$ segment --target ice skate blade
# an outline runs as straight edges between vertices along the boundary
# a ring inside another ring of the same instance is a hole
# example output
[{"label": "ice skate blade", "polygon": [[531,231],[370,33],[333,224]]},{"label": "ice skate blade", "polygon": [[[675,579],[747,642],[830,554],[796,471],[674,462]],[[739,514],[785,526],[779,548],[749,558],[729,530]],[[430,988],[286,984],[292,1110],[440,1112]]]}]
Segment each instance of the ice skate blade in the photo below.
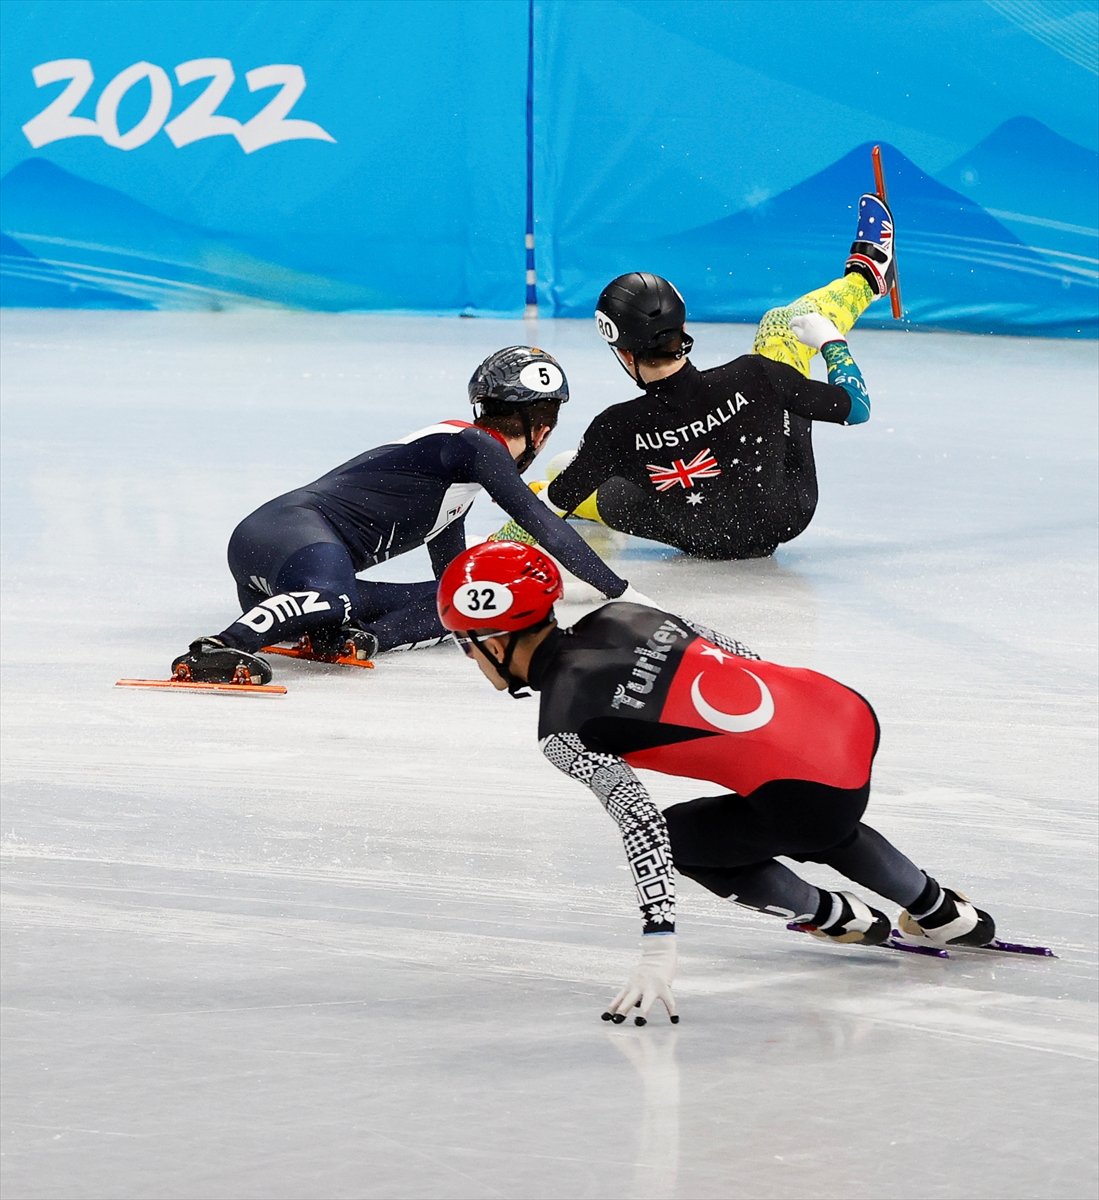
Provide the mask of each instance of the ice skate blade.
[{"label": "ice skate blade", "polygon": [[297,646],[265,646],[260,653],[278,655],[331,665],[347,666],[371,669],[376,668],[373,660],[364,660],[345,655],[326,657],[319,656],[309,651],[303,650]]},{"label": "ice skate blade", "polygon": [[978,946],[952,944],[945,948],[940,948],[931,943],[913,942],[898,930],[894,930],[889,942],[894,948],[920,953],[937,953],[942,957],[972,952],[985,953],[1007,953],[1052,958],[1058,957],[1050,947],[1005,942],[995,937],[989,944]]},{"label": "ice skate blade", "polygon": [[226,694],[261,695],[275,696],[287,694],[286,687],[279,685],[258,685],[234,683],[200,682],[173,679],[167,680],[119,679],[114,686],[146,688],[166,688],[180,690],[215,692]]},{"label": "ice skate blade", "polygon": [[809,934],[815,936],[818,941],[828,942],[838,946],[851,947],[862,949],[888,949],[905,951],[927,956],[942,958],[949,958],[947,951],[930,946],[918,946],[908,943],[903,944],[892,937],[881,943],[845,942],[817,933],[817,927],[809,923],[789,922],[786,927],[789,931]]}]

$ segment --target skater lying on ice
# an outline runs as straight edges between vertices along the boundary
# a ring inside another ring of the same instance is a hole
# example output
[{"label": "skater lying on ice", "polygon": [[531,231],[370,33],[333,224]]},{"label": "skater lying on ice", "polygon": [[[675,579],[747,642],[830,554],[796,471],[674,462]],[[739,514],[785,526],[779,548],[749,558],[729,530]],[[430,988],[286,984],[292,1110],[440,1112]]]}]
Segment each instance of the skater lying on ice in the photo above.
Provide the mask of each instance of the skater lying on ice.
[{"label": "skater lying on ice", "polygon": [[[699,557],[724,560],[764,557],[805,530],[817,509],[818,487],[812,439],[814,421],[854,426],[870,419],[870,400],[845,337],[870,302],[889,293],[894,271],[892,215],[883,200],[869,193],[860,198],[855,238],[841,277],[787,305],[769,310],[759,323],[751,353],[701,372],[688,359],[694,341],[685,329],[686,309],[682,296],[668,280],[642,271],[621,275],[603,288],[595,314],[597,330],[644,395],[609,407],[592,420],[575,455],[559,455],[550,463],[546,478],[531,485],[555,511],[595,521],[620,531],[664,543]],[[828,383],[810,379],[811,361],[818,350],[828,366]],[[507,524],[497,536],[526,541],[521,525]]]},{"label": "skater lying on ice", "polygon": [[[568,383],[556,359],[537,347],[515,346],[496,351],[478,366],[467,387],[475,421],[445,420],[360,454],[311,483],[269,501],[238,524],[229,541],[228,558],[243,612],[218,634],[197,638],[172,664],[174,679],[206,683],[267,685],[272,669],[258,652],[277,643],[305,641],[302,656],[326,661],[369,660],[379,652],[435,644],[445,636],[435,612],[436,580],[465,544],[465,515],[482,489],[515,519],[527,525],[568,570],[608,598],[635,595],[568,524],[538,501],[520,478],[544,446],[569,395]],[[435,578],[418,583],[391,583],[358,579],[357,573],[426,544]]]}]

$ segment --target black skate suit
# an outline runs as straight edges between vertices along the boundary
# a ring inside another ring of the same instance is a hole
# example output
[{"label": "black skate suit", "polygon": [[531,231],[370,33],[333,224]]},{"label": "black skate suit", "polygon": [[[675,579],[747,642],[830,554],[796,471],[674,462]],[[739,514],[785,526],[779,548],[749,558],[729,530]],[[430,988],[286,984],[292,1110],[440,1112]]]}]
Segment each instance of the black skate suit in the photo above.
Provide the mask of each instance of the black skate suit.
[{"label": "black skate suit", "polygon": [[572,462],[548,487],[551,504],[570,513],[596,490],[600,518],[612,528],[665,543],[704,558],[727,559],[765,556],[806,529],[815,511],[818,493],[812,442],[812,421],[843,424],[851,413],[852,399],[844,387],[809,379],[793,367],[750,353],[716,368],[700,371],[688,362],[672,376],[647,385],[643,397],[609,407],[592,421]]},{"label": "black skate suit", "polygon": [[544,545],[566,568],[607,596],[617,596],[627,587],[570,526],[553,515],[526,487],[506,446],[495,434],[464,421],[443,421],[358,455],[310,484],[273,499],[245,518],[232,533],[227,556],[245,612],[217,637],[227,645],[253,653],[264,646],[352,623],[376,635],[380,651],[436,642],[445,635],[436,613],[436,582],[394,583],[358,579],[356,573],[426,544],[436,579],[465,544],[465,514],[483,489],[508,513],[536,530]]}]

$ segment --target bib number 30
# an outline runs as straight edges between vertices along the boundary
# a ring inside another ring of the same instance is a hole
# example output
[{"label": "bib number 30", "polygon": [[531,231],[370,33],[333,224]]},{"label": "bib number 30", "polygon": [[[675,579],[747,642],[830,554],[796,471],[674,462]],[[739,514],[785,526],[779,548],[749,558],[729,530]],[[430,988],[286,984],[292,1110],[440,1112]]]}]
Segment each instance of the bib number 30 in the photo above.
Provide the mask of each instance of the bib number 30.
[{"label": "bib number 30", "polygon": [[[180,87],[206,78],[210,82],[177,117],[167,122],[174,98],[172,83],[163,67],[143,61],[123,69],[103,88],[96,105],[94,119],[73,115],[90,90],[95,79],[90,61],[83,59],[60,59],[34,66],[32,74],[37,88],[68,79],[68,86],[45,108],[21,127],[32,148],[75,137],[97,137],[110,146],[127,152],[147,143],[162,129],[177,148],[211,137],[233,136],[246,154],[285,141],[304,140],[337,141],[315,122],[288,117],[307,86],[302,67],[292,64],[263,65],[248,71],[244,78],[251,93],[278,86],[279,91],[249,120],[244,123],[216,111],[237,78],[230,60],[204,57],[183,63],[173,68]],[[148,82],[149,99],[144,116],[124,132],[119,129],[118,108],[128,91],[143,80]]]}]

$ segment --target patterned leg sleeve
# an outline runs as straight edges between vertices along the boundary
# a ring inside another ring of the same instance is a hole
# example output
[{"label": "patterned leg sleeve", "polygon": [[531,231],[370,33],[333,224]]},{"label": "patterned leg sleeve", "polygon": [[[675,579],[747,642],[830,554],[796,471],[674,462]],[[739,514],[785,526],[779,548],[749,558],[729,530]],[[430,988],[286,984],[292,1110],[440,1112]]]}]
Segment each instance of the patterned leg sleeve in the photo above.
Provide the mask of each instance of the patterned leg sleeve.
[{"label": "patterned leg sleeve", "polygon": [[810,362],[817,351],[797,340],[788,326],[791,317],[816,311],[830,320],[846,335],[875,297],[868,283],[859,275],[847,274],[821,288],[802,296],[789,305],[772,309],[765,313],[758,326],[753,347],[755,353],[796,368],[807,378],[810,374]]}]

